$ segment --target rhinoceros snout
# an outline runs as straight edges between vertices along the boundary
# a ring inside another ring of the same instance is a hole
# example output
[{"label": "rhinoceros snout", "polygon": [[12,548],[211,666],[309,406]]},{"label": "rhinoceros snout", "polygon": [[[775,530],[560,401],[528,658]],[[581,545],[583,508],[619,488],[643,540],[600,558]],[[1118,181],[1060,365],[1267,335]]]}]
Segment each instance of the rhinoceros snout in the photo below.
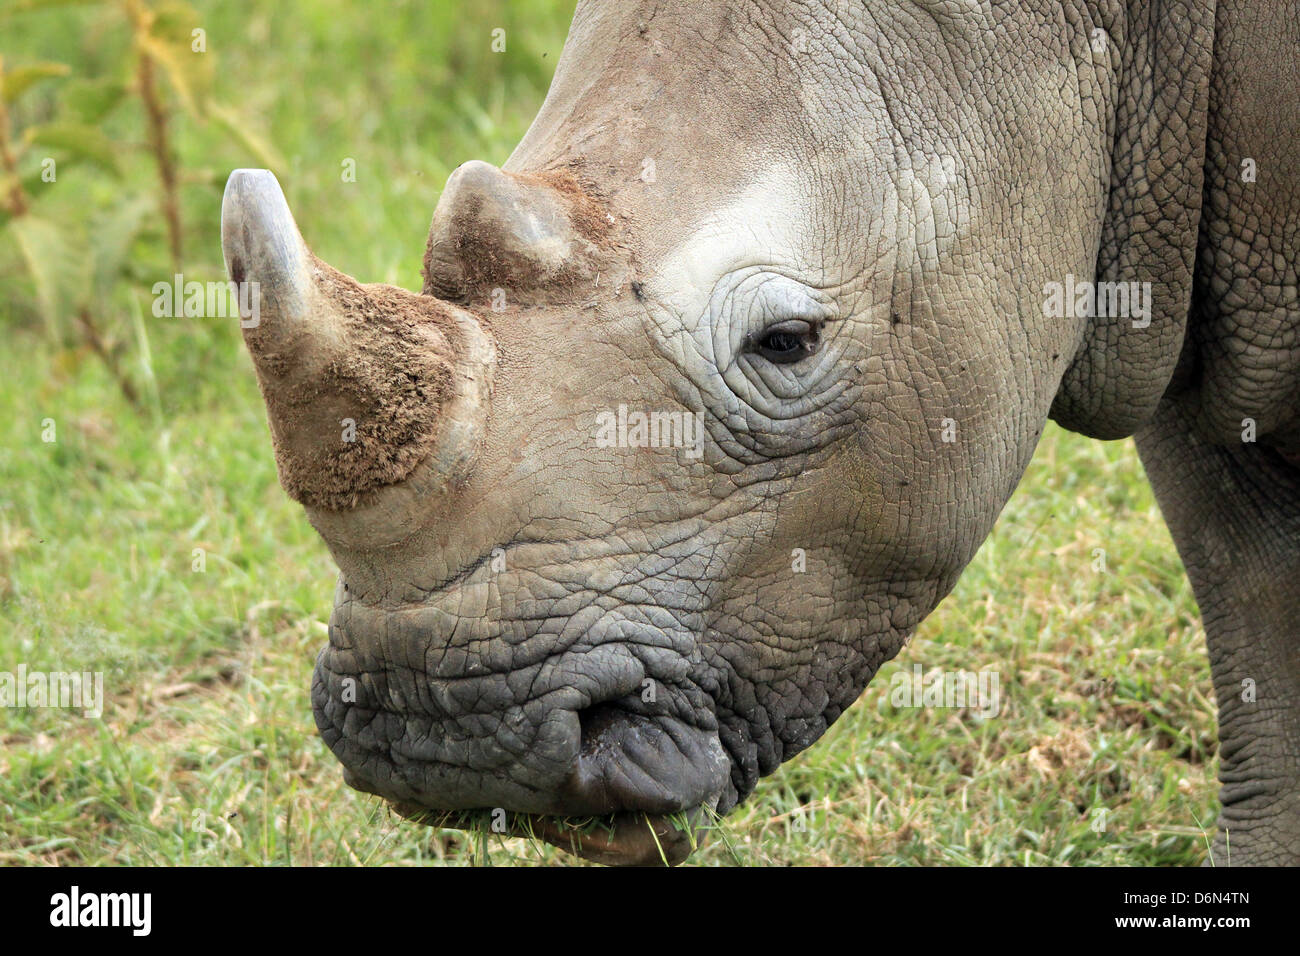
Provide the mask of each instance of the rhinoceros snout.
[{"label": "rhinoceros snout", "polygon": [[400,814],[440,826],[465,826],[475,811],[508,813],[516,830],[520,816],[530,821],[522,830],[570,849],[568,821],[602,818],[606,837],[596,846],[588,839],[572,848],[602,862],[651,862],[672,842],[670,857],[683,858],[671,817],[682,814],[697,820],[710,810],[724,811],[736,802],[731,761],[715,728],[686,721],[661,704],[645,704],[638,690],[646,673],[629,646],[611,642],[576,654],[559,654],[532,667],[501,674],[473,665],[450,669],[424,649],[418,667],[407,663],[421,643],[409,621],[355,602],[343,602],[331,623],[331,641],[318,659],[312,689],[314,715],[323,739],[343,765],[349,786],[386,798]]}]

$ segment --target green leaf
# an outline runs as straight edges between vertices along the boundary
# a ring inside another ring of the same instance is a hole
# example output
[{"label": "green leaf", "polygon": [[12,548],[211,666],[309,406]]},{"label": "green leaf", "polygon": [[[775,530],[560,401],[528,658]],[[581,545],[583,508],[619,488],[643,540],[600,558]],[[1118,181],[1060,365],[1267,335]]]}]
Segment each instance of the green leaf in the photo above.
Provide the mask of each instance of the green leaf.
[{"label": "green leaf", "polygon": [[64,108],[76,116],[80,122],[93,125],[98,123],[122,101],[126,93],[126,84],[114,78],[101,78],[99,79],[73,79],[64,89],[62,94]]},{"label": "green leaf", "polygon": [[233,109],[221,103],[213,102],[209,104],[209,116],[218,125],[232,136],[257,160],[257,164],[278,173],[284,170],[286,166],[284,159],[272,145],[249,128],[248,122]]},{"label": "green leaf", "polygon": [[54,62],[40,62],[4,71],[3,77],[3,97],[6,103],[13,103],[31,86],[43,79],[66,76],[70,71],[70,67],[65,64]]},{"label": "green leaf", "polygon": [[14,14],[61,7],[84,5],[103,2],[103,0],[10,0],[0,12],[0,19]]},{"label": "green leaf", "polygon": [[[29,203],[39,201],[55,183],[44,181],[42,170],[38,168],[22,177],[12,174],[0,175],[0,227],[4,226],[12,217],[8,207],[8,198],[14,183],[18,182]],[[76,164],[72,159],[60,164],[60,170]]]},{"label": "green leaf", "polygon": [[93,162],[115,175],[120,174],[118,155],[121,148],[96,127],[78,123],[52,123],[27,128],[23,137],[29,144],[64,150],[73,155]]},{"label": "green leaf", "polygon": [[187,3],[163,3],[155,10],[148,34],[136,37],[142,51],[161,66],[181,102],[182,107],[191,115],[201,118],[206,115],[206,109],[214,77],[214,61],[208,53],[194,51],[192,31],[199,25],[198,15]]},{"label": "green leaf", "polygon": [[76,243],[67,232],[54,223],[29,214],[9,220],[5,232],[14,239],[27,273],[32,282],[39,311],[51,336],[57,339],[59,335],[59,321],[64,305],[76,290],[81,260],[76,251]]},{"label": "green leaf", "polygon": [[192,6],[182,0],[170,0],[159,4],[153,9],[153,19],[150,26],[150,33],[162,40],[174,45],[191,45],[192,30],[199,25],[199,15]]},{"label": "green leaf", "polygon": [[126,265],[133,243],[147,216],[158,212],[155,200],[147,194],[127,195],[111,208],[94,217],[89,228],[89,249],[92,262],[92,288],[99,301],[107,301]]}]

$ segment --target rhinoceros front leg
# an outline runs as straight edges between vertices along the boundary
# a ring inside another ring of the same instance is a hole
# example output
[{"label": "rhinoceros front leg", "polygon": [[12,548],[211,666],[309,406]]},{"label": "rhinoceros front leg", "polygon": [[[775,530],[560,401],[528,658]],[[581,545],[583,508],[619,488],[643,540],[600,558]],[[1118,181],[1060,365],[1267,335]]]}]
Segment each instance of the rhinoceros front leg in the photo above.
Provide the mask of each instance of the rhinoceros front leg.
[{"label": "rhinoceros front leg", "polygon": [[1155,419],[1136,436],[1140,455],[1190,578],[1203,617],[1219,710],[1221,817],[1209,864],[1274,865],[1300,863],[1300,468],[1264,444],[1244,443],[1231,448],[1209,444],[1196,435],[1177,400],[1165,399]]}]

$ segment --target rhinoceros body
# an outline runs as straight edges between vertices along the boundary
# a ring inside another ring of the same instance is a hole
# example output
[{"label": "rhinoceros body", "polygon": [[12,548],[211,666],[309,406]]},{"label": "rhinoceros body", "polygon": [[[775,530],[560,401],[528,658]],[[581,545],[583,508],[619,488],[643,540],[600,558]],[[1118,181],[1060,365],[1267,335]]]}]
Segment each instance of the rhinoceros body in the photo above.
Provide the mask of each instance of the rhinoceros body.
[{"label": "rhinoceros body", "polygon": [[245,333],[263,389],[281,478],[325,540],[341,571],[329,635],[311,689],[318,727],[354,787],[383,796],[403,813],[504,808],[562,843],[564,817],[613,814],[615,827],[574,841],[580,853],[618,863],[683,853],[667,817],[730,810],[779,764],[816,741],[952,587],[1020,479],[1048,417],[1098,439],[1134,435],[1203,610],[1221,713],[1223,817],[1234,863],[1300,861],[1300,303],[1296,302],[1300,214],[1300,84],[1297,5],[1256,0],[1068,0],[659,4],[581,2],[545,105],[503,170],[473,161],[454,172],[432,218],[422,294],[353,282],[308,253],[270,173],[236,171],[223,207],[223,244],[232,279],[260,284],[261,321]]}]

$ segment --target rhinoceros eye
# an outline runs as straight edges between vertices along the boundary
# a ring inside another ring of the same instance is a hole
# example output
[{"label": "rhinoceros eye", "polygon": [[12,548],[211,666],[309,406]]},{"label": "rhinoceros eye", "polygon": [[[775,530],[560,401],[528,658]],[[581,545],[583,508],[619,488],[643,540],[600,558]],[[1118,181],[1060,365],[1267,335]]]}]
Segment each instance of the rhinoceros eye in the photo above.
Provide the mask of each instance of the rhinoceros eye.
[{"label": "rhinoceros eye", "polygon": [[764,358],[776,364],[793,364],[815,353],[820,346],[820,336],[818,327],[804,320],[788,320],[777,323],[766,328],[753,340],[752,349]]}]

